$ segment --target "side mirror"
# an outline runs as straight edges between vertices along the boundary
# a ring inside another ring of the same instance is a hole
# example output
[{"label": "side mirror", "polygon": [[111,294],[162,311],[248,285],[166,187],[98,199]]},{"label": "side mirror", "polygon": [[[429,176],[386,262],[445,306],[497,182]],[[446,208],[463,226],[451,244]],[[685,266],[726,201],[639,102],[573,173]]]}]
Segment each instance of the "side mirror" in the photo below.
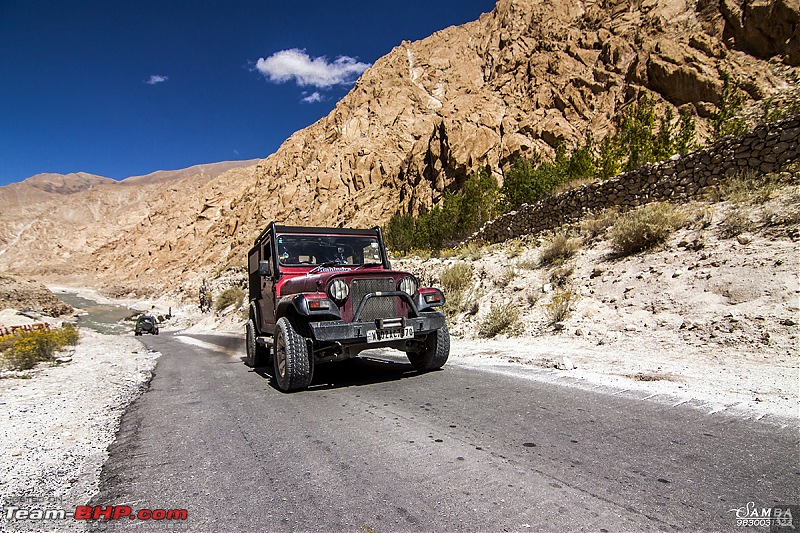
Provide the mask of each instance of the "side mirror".
[{"label": "side mirror", "polygon": [[268,277],[272,275],[270,262],[266,260],[260,260],[259,265],[258,272],[260,276],[264,277]]}]

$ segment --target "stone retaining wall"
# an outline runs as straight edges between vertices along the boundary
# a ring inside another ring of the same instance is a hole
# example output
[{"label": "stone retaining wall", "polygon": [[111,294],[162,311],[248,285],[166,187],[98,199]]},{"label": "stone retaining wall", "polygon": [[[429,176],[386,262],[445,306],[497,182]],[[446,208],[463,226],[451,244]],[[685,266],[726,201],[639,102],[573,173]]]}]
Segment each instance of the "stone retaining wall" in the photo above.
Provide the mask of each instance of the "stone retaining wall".
[{"label": "stone retaining wall", "polygon": [[480,240],[493,243],[527,234],[533,234],[575,221],[588,212],[616,206],[636,206],[656,201],[682,201],[695,198],[727,177],[749,170],[760,174],[777,171],[799,158],[800,119],[795,118],[760,126],[741,136],[724,138],[713,144],[688,154],[676,156],[665,162],[646,165],[606,181],[588,184],[541,200],[533,204],[524,204],[519,210],[508,213],[486,224],[466,241]]}]

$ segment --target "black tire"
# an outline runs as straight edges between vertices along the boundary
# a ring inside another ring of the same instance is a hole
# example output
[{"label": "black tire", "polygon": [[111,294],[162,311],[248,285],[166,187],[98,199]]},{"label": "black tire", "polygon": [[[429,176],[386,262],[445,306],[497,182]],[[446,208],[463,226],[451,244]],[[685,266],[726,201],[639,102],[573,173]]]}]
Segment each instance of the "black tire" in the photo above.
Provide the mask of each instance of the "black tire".
[{"label": "black tire", "polygon": [[248,320],[246,327],[246,364],[254,368],[268,366],[269,362],[269,349],[265,346],[261,345],[256,342],[257,331],[253,320],[252,318]]},{"label": "black tire", "polygon": [[310,384],[313,376],[313,363],[305,337],[299,334],[297,329],[287,317],[281,317],[276,324],[274,346],[274,376],[278,386],[283,392],[288,392],[307,388]]},{"label": "black tire", "polygon": [[435,370],[441,368],[446,362],[449,356],[450,342],[449,332],[446,325],[440,329],[428,335],[425,341],[425,348],[420,352],[407,352],[408,359],[411,363],[418,371],[425,372]]}]

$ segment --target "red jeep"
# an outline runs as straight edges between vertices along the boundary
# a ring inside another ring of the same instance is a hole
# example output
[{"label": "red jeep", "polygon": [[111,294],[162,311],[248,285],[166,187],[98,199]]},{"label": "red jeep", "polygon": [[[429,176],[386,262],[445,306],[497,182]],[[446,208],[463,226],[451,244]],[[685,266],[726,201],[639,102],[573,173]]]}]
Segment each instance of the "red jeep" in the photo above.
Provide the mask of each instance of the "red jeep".
[{"label": "red jeep", "polygon": [[272,357],[276,382],[282,391],[291,391],[309,387],[316,364],[352,358],[365,349],[391,347],[405,352],[412,365],[421,372],[443,367],[449,356],[449,335],[444,315],[435,309],[444,303],[443,293],[437,288],[420,288],[417,279],[410,273],[391,270],[380,228],[359,229],[293,227],[271,223],[258,237],[248,255],[249,289],[250,306],[246,332],[247,364],[254,367],[266,366]]}]

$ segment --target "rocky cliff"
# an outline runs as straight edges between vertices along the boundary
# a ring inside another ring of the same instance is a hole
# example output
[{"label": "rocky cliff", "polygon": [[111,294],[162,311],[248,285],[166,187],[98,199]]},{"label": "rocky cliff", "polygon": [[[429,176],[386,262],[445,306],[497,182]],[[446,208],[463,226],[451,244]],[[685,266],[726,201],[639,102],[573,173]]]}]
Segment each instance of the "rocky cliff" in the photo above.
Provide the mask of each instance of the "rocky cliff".
[{"label": "rocky cliff", "polygon": [[[252,167],[236,169],[204,181],[187,181],[163,189],[163,194],[126,211],[122,221],[99,212],[90,226],[100,224],[113,231],[94,233],[94,241],[75,234],[64,238],[81,240],[81,270],[105,283],[132,282],[141,287],[174,286],[232,264],[242,263],[254,236],[272,219],[287,223],[367,226],[385,222],[398,209],[416,212],[429,208],[448,189],[456,189],[472,170],[487,164],[499,181],[509,160],[539,152],[549,156],[558,142],[575,143],[591,133],[597,140],[613,129],[615,117],[643,92],[656,96],[660,106],[679,107],[697,115],[701,129],[721,96],[723,71],[738,79],[751,104],[796,88],[797,65],[800,60],[800,2],[793,0],[722,1],[688,0],[596,1],[500,0],[494,10],[471,23],[442,30],[420,42],[403,42],[372,66],[328,116],[289,137],[278,151]],[[31,268],[19,253],[13,269]],[[148,194],[132,184],[130,194]],[[20,231],[19,222],[17,244],[25,239],[25,230]]]}]

